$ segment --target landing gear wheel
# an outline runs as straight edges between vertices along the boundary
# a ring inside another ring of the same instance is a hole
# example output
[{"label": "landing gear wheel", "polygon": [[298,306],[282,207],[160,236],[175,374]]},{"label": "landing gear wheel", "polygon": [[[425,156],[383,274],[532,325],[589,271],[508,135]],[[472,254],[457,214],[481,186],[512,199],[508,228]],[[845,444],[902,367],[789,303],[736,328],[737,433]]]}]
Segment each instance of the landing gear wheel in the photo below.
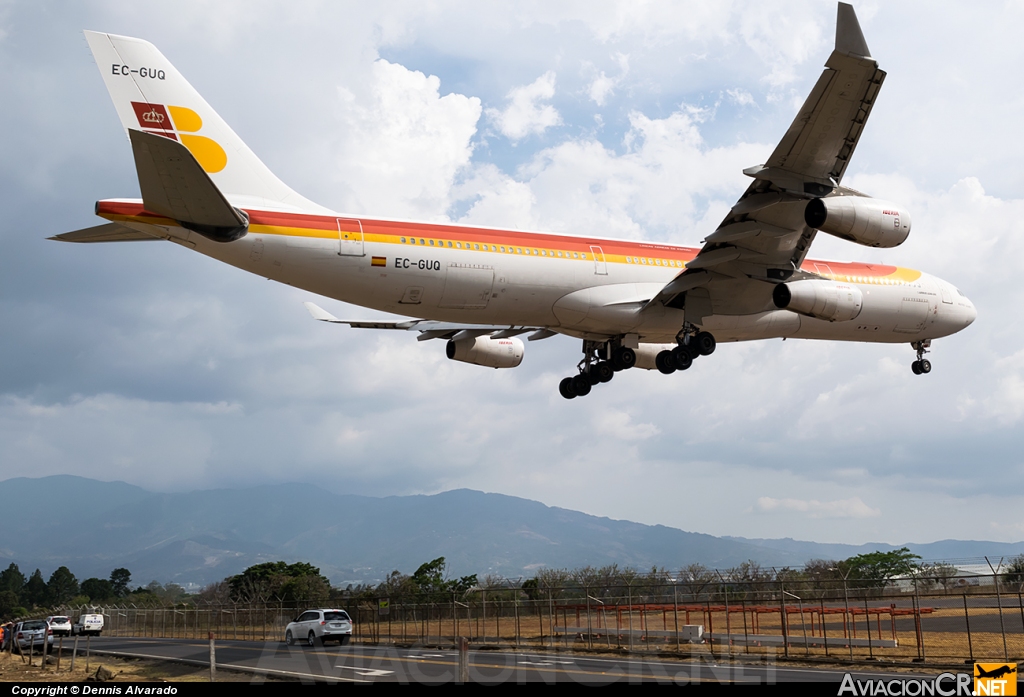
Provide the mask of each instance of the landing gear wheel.
[{"label": "landing gear wheel", "polygon": [[912,372],[916,375],[922,374],[921,361],[914,361],[912,364]]},{"label": "landing gear wheel", "polygon": [[617,371],[625,370],[634,367],[636,363],[636,353],[632,348],[621,346],[612,352],[611,363],[613,368]]},{"label": "landing gear wheel", "polygon": [[591,386],[595,386],[600,383],[600,379],[598,374],[594,366],[589,366],[583,374],[588,381]]},{"label": "landing gear wheel", "polygon": [[310,647],[316,647],[316,636],[314,632],[310,631],[307,637],[307,645]]},{"label": "landing gear wheel", "polygon": [[655,363],[658,370],[662,373],[667,375],[674,373],[677,369],[675,356],[672,351],[665,350],[658,353],[655,358]]},{"label": "landing gear wheel", "polygon": [[671,352],[675,368],[679,370],[687,370],[692,366],[693,360],[691,350],[687,347],[683,346],[679,346],[674,349]]},{"label": "landing gear wheel", "polygon": [[573,391],[575,395],[580,397],[585,396],[590,393],[592,386],[586,375],[581,374],[571,378]]},{"label": "landing gear wheel", "polygon": [[599,382],[606,383],[610,381],[614,376],[615,371],[610,362],[603,361],[591,367],[591,372],[597,376]]},{"label": "landing gear wheel", "polygon": [[286,631],[285,640],[286,645],[293,646],[295,642],[292,634],[290,630]]},{"label": "landing gear wheel", "polygon": [[706,356],[710,355],[715,351],[716,345],[716,341],[713,335],[708,332],[698,332],[690,344],[695,345],[700,355]]},{"label": "landing gear wheel", "polygon": [[926,359],[922,359],[919,363],[920,363],[921,373],[926,374],[930,373],[931,367],[930,361]]},{"label": "landing gear wheel", "polygon": [[559,394],[566,399],[572,399],[577,396],[573,387],[573,377],[566,377],[559,384]]}]

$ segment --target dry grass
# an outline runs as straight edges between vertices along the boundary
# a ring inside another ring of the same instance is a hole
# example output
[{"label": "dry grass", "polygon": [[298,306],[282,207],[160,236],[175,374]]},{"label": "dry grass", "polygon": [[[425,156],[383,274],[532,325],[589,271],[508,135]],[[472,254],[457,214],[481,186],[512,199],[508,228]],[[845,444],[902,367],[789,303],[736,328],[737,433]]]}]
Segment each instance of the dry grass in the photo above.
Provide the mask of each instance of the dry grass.
[{"label": "dry grass", "polygon": [[[28,656],[23,657],[16,654],[0,653],[0,682],[80,682],[96,674],[98,668],[102,666],[114,674],[111,682],[208,682],[210,677],[208,668],[158,661],[130,659],[96,655],[91,656],[87,671],[85,656],[80,653],[76,660],[75,671],[70,670],[71,658],[66,648],[58,672],[56,664],[56,654],[51,654],[45,667],[40,665],[41,657],[37,655],[32,659],[33,666],[28,664]],[[217,682],[250,682],[253,678],[247,674],[218,670]]]}]

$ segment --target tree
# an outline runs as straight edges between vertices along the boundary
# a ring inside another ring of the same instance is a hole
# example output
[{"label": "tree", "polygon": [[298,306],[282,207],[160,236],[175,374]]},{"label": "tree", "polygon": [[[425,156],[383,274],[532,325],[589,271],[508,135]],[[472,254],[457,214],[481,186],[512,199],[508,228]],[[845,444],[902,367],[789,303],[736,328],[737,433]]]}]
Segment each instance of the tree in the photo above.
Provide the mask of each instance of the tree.
[{"label": "tree", "polygon": [[904,547],[899,549],[886,552],[877,551],[855,556],[845,560],[842,564],[849,572],[848,577],[852,586],[866,588],[881,588],[887,585],[890,580],[898,576],[909,576],[914,575],[918,568],[916,561],[922,557],[910,552],[908,548]]},{"label": "tree", "polygon": [[92,577],[81,582],[80,591],[93,602],[107,601],[116,597],[112,584],[109,580]]},{"label": "tree", "polygon": [[20,598],[26,583],[26,578],[15,563],[11,563],[4,571],[0,572],[0,591],[9,591],[15,594],[16,597]]},{"label": "tree", "polygon": [[685,592],[693,595],[695,599],[715,578],[715,574],[702,564],[696,563],[692,563],[680,570],[678,578]]},{"label": "tree", "polygon": [[47,585],[47,598],[51,606],[55,606],[65,604],[79,593],[79,584],[76,577],[72,573],[66,566],[61,566],[52,573]]},{"label": "tree", "polygon": [[123,598],[129,594],[129,586],[131,579],[131,572],[126,568],[116,568],[111,573],[110,578],[110,582],[113,592],[116,597]]},{"label": "tree", "polygon": [[523,582],[521,587],[523,591],[527,596],[529,600],[534,601],[538,600],[541,596],[539,588],[539,583],[536,578],[528,579]]},{"label": "tree", "polygon": [[18,596],[12,591],[3,589],[0,593],[0,620],[7,620],[12,618],[15,614],[15,610],[18,606]]},{"label": "tree", "polygon": [[478,583],[476,574],[462,577],[456,580],[447,580],[447,565],[444,557],[440,557],[422,564],[410,578],[418,594],[424,599],[442,597],[447,597],[453,594],[461,595]]},{"label": "tree", "polygon": [[941,585],[947,592],[951,586],[955,584],[955,580],[959,572],[958,568],[948,563],[935,562],[935,563],[921,565],[918,572],[919,582],[923,582],[925,588]]},{"label": "tree", "polygon": [[241,573],[228,579],[231,597],[234,601],[251,602],[265,602],[270,599],[285,600],[287,596],[294,599],[290,594],[301,587],[294,584],[285,591],[285,586],[290,580],[305,577],[313,577],[320,580],[329,591],[329,580],[321,575],[319,568],[304,562],[289,564],[283,561],[258,564],[250,567]]},{"label": "tree", "polygon": [[40,606],[46,602],[47,594],[47,587],[42,575],[41,571],[37,568],[29,578],[25,585],[21,599],[24,604],[31,606]]},{"label": "tree", "polygon": [[1004,582],[1011,586],[1016,586],[1019,592],[1024,591],[1024,553],[1010,559],[1006,568],[1007,570],[1004,577]]}]

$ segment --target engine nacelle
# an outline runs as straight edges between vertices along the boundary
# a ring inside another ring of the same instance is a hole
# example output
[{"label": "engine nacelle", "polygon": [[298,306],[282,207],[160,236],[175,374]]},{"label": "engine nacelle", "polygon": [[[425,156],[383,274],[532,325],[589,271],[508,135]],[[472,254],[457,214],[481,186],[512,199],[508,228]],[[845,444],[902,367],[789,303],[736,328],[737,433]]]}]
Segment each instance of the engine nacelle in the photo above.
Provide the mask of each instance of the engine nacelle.
[{"label": "engine nacelle", "polygon": [[908,237],[911,227],[911,219],[907,212],[890,203],[876,199],[857,196],[834,196],[824,198],[812,199],[805,208],[805,221],[807,225],[832,235],[867,246],[889,248],[900,245]]},{"label": "engine nacelle", "polygon": [[517,337],[495,339],[485,335],[479,337],[448,341],[446,348],[446,355],[450,359],[487,367],[498,368],[511,368],[519,366],[524,356],[524,343]]},{"label": "engine nacelle", "polygon": [[859,288],[852,285],[824,280],[801,280],[777,285],[773,292],[773,300],[776,307],[814,318],[832,322],[852,320],[860,314],[863,304],[863,296]]}]

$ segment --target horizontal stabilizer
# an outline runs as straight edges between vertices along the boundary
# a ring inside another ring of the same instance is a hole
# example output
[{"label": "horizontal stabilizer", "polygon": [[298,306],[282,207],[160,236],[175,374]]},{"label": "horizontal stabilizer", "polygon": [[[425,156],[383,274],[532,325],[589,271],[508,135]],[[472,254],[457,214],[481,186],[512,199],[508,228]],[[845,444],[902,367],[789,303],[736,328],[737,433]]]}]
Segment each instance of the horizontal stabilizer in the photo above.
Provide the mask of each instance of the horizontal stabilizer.
[{"label": "horizontal stabilizer", "polygon": [[220,242],[230,242],[245,235],[248,223],[247,217],[229,203],[190,151],[181,143],[166,137],[131,129],[129,130],[144,206],[148,211],[174,219],[187,228]]},{"label": "horizontal stabilizer", "polygon": [[73,231],[50,237],[51,240],[81,243],[106,242],[142,241],[160,240],[161,238],[150,235],[116,223],[109,223],[102,225]]}]

